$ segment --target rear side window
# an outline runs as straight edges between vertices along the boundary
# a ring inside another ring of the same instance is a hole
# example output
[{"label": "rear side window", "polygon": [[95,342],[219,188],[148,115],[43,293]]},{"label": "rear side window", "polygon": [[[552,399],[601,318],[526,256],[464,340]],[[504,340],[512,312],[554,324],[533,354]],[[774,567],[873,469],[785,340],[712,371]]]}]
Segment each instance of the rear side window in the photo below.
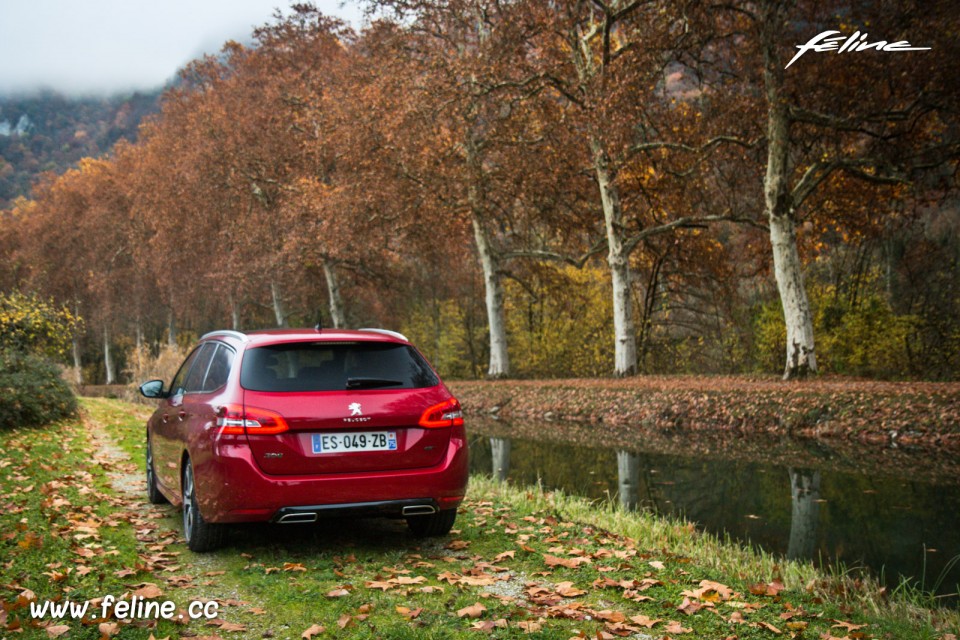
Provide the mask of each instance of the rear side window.
[{"label": "rear side window", "polygon": [[210,363],[201,391],[207,393],[214,391],[222,386],[227,382],[235,351],[223,344],[219,344],[215,353]]},{"label": "rear side window", "polygon": [[352,389],[410,389],[436,386],[440,382],[429,366],[415,350],[404,344],[374,342],[340,343],[291,343],[248,349],[243,356],[241,372],[241,384],[244,388],[257,391],[330,391]]},{"label": "rear side window", "polygon": [[185,391],[185,382],[187,375],[190,371],[194,362],[197,358],[203,347],[196,347],[191,353],[181,366],[171,383],[169,395],[172,396],[182,395]]},{"label": "rear side window", "polygon": [[217,347],[216,343],[206,343],[202,345],[201,350],[195,361],[191,367],[184,384],[185,393],[194,393],[201,390],[203,381],[214,353]]}]

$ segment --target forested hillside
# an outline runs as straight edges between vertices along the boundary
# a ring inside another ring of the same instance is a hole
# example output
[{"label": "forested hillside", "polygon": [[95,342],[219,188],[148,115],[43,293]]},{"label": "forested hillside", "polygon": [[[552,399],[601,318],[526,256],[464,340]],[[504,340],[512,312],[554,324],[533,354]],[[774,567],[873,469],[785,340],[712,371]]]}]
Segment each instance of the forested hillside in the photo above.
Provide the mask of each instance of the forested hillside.
[{"label": "forested hillside", "polygon": [[0,209],[8,209],[17,196],[29,196],[32,185],[42,172],[62,173],[85,157],[97,157],[108,152],[119,139],[135,140],[138,126],[145,116],[158,110],[159,92],[102,98],[75,98],[48,91],[27,96],[0,96]]},{"label": "forested hillside", "polygon": [[[953,379],[960,373],[960,210],[957,177],[960,154],[960,76],[953,72],[960,50],[960,14],[950,2],[838,3],[611,1],[379,0],[382,19],[358,32],[306,5],[255,31],[251,46],[230,43],[220,56],[195,61],[163,96],[161,113],[141,128],[137,140],[45,182],[0,217],[0,291],[25,290],[53,298],[86,321],[74,354],[88,381],[112,381],[165,344],[183,346],[208,329],[298,325],[381,326],[406,332],[447,377],[629,376],[638,373],[768,373],[791,379],[821,373],[908,379]],[[809,51],[788,66],[800,45],[827,31],[874,42],[920,42],[923,51],[887,50]],[[125,111],[118,107],[111,123],[76,131],[50,145],[71,150],[76,137],[105,140]]]}]

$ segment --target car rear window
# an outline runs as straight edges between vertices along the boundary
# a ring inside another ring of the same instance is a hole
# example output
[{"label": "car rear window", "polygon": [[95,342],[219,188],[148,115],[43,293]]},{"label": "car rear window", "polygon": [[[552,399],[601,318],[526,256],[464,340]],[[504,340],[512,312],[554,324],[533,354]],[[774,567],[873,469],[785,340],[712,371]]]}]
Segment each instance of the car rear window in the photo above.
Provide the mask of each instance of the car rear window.
[{"label": "car rear window", "polygon": [[312,391],[328,391],[352,389],[406,389],[431,387],[439,384],[439,380],[424,359],[413,348],[402,344],[375,342],[311,343],[288,343],[248,349],[244,354],[241,371],[241,385],[248,390],[279,392]]}]

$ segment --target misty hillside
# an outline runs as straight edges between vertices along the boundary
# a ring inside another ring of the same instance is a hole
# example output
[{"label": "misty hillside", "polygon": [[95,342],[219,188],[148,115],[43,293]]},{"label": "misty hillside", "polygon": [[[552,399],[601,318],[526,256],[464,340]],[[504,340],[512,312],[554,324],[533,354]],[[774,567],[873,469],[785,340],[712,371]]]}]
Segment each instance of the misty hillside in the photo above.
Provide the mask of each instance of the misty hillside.
[{"label": "misty hillside", "polygon": [[32,183],[42,172],[62,173],[84,157],[96,157],[108,152],[119,139],[135,140],[139,123],[146,116],[157,111],[160,91],[148,93],[136,93],[106,98],[91,97],[75,98],[52,92],[45,92],[28,96],[0,96],[0,210],[8,208],[17,196],[29,196]]}]

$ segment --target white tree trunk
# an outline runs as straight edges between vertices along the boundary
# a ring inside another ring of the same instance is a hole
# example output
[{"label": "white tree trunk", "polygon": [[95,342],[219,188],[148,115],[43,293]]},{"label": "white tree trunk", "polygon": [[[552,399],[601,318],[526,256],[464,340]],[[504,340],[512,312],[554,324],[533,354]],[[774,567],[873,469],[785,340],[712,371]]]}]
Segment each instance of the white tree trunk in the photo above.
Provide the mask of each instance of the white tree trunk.
[{"label": "white tree trunk", "polygon": [[472,218],[474,233],[483,273],[485,292],[485,297],[490,339],[490,355],[488,377],[499,378],[509,376],[510,366],[508,353],[504,307],[504,295],[499,268],[499,260],[493,249],[479,216],[474,214]]},{"label": "white tree trunk", "polygon": [[109,329],[104,326],[103,333],[103,350],[106,380],[106,384],[110,385],[115,383],[115,368],[111,350]]},{"label": "white tree trunk", "polygon": [[595,172],[600,192],[608,245],[608,264],[610,268],[613,300],[613,314],[615,337],[615,375],[620,376],[634,375],[637,371],[637,347],[631,300],[632,291],[629,255],[625,250],[621,233],[622,223],[622,210],[618,189],[614,182],[607,157],[600,141],[594,138],[591,142]]},{"label": "white tree trunk", "polygon": [[[138,378],[143,371],[143,357],[144,338],[141,318],[138,313],[136,321],[135,350],[136,359],[135,374]],[[140,383],[136,379],[135,382]]]},{"label": "white tree trunk", "polygon": [[345,313],[342,299],[340,289],[339,279],[336,273],[334,264],[324,261],[323,268],[328,288],[329,302],[329,308],[331,317],[331,321],[334,328],[344,328],[346,324]]},{"label": "white tree trunk", "polygon": [[287,327],[288,323],[279,286],[275,283],[272,282],[270,286],[273,306],[276,322],[278,327]]},{"label": "white tree trunk", "polygon": [[777,52],[782,34],[783,6],[776,3],[768,3],[763,25],[764,57],[764,78],[767,101],[768,129],[768,150],[767,169],[764,182],[765,207],[768,218],[776,279],[786,325],[786,361],[783,379],[791,379],[815,373],[817,369],[815,353],[812,316],[802,277],[802,268],[797,247],[794,204],[789,181],[791,172],[789,164],[790,139],[789,134],[790,120],[782,94],[783,70]]},{"label": "white tree trunk", "polygon": [[770,233],[774,262],[776,280],[783,309],[786,331],[786,362],[783,378],[788,379],[803,377],[817,371],[812,316],[803,281],[801,260],[798,252],[794,221],[789,215],[775,216],[769,218]]},{"label": "white tree trunk", "polygon": [[232,330],[236,331],[240,331],[240,311],[239,306],[233,296],[230,296],[229,303],[230,301],[231,319],[231,326]]},{"label": "white tree trunk", "polygon": [[171,308],[168,313],[168,347],[175,348],[177,344],[177,340],[175,318],[174,312]]},{"label": "white tree trunk", "polygon": [[74,366],[75,385],[79,386],[83,384],[82,373],[82,362],[80,354],[79,339],[75,335],[72,341],[72,351]]}]

